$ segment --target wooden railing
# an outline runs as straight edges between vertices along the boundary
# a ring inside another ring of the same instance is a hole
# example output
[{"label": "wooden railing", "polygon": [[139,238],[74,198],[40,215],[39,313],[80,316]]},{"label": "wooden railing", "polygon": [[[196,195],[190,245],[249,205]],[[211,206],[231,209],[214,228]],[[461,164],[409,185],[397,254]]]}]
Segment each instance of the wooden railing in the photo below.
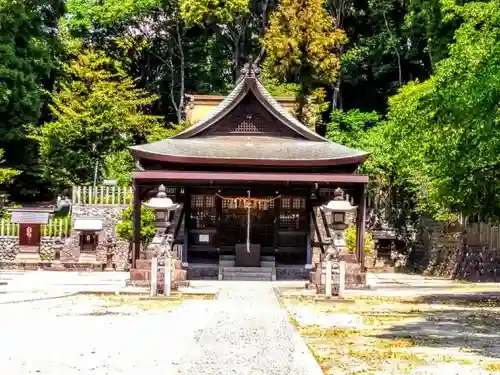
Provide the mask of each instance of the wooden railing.
[{"label": "wooden railing", "polygon": [[131,204],[133,195],[132,191],[132,187],[108,186],[74,186],[72,192],[72,200],[73,204],[83,204],[106,205],[126,205]]},{"label": "wooden railing", "polygon": [[[64,218],[54,218],[50,220],[48,224],[41,226],[41,233],[42,237],[68,237],[71,235],[72,223],[72,217],[66,217]],[[13,222],[9,219],[3,217],[0,221],[0,236],[19,236],[19,224]]]},{"label": "wooden railing", "polygon": [[482,222],[476,223],[470,223],[466,225],[467,240],[467,244],[473,246],[484,246],[490,250],[495,249],[500,249],[500,224],[494,224]]}]

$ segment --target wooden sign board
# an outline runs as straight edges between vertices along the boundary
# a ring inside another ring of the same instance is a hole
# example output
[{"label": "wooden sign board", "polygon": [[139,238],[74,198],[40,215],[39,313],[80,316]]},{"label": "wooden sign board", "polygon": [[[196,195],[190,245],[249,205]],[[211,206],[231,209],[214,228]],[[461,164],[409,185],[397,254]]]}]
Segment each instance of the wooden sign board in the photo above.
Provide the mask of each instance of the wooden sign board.
[{"label": "wooden sign board", "polygon": [[27,224],[19,223],[19,246],[40,246],[41,242],[41,224]]}]

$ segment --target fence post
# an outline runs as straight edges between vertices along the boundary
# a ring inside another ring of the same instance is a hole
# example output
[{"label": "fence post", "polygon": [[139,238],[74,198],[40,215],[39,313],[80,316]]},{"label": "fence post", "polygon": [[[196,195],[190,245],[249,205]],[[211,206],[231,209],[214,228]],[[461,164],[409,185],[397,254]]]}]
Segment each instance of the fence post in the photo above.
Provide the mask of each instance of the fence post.
[{"label": "fence post", "polygon": [[340,261],[339,264],[339,288],[338,292],[339,298],[343,298],[345,293],[345,288],[346,266],[346,262],[344,261]]},{"label": "fence post", "polygon": [[3,217],[0,221],[0,235],[3,236],[4,236],[4,230],[5,220]]},{"label": "fence post", "polygon": [[151,285],[150,296],[154,298],[157,294],[157,284],[158,274],[157,276],[158,268],[158,257],[154,256],[151,261]]},{"label": "fence post", "polygon": [[326,297],[331,297],[332,295],[332,262],[329,258],[326,262],[325,289],[325,293]]}]

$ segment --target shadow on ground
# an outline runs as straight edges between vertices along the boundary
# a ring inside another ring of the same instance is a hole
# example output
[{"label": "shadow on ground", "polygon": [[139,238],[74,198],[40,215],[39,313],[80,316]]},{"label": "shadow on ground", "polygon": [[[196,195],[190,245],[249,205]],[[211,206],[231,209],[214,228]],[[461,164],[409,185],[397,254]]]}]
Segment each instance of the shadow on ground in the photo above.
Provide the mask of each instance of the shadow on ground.
[{"label": "shadow on ground", "polygon": [[[420,319],[416,322],[397,323],[386,329],[384,333],[376,335],[377,338],[386,339],[405,339],[413,341],[417,346],[436,348],[458,348],[464,352],[469,352],[496,359],[500,359],[500,292],[481,292],[472,294],[440,294],[424,296],[414,299],[412,303],[424,304],[428,307],[419,308],[418,315]],[[429,304],[443,304],[442,308],[437,308]],[[401,320],[405,320],[405,313],[400,312]],[[415,311],[406,313],[415,316]],[[386,315],[392,315],[388,311]]]}]

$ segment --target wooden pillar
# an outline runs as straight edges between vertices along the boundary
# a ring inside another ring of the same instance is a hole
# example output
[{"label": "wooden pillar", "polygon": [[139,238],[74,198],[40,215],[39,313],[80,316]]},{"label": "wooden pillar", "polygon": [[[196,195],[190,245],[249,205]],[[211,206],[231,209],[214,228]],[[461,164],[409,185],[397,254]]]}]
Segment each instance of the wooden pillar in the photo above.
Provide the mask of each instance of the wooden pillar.
[{"label": "wooden pillar", "polygon": [[190,224],[191,210],[191,192],[186,186],[184,189],[184,216],[185,214],[184,223],[184,237],[182,251],[182,259],[183,265],[188,265],[188,257],[189,235]]},{"label": "wooden pillar", "polygon": [[141,187],[134,183],[133,198],[133,236],[132,259],[132,269],[136,269],[136,260],[139,259],[141,243],[140,233],[141,227]]},{"label": "wooden pillar", "polygon": [[222,199],[217,196],[215,197],[216,215],[216,229],[215,244],[214,244],[217,249],[220,249],[221,239],[221,225],[222,205]]},{"label": "wooden pillar", "polygon": [[278,246],[278,242],[279,236],[278,238],[278,233],[280,226],[280,222],[281,202],[281,198],[277,198],[274,202],[274,232],[273,245],[273,249],[275,252]]},{"label": "wooden pillar", "polygon": [[356,225],[357,232],[356,245],[356,257],[358,262],[364,267],[364,256],[365,258],[364,249],[364,245],[365,223],[365,216],[366,194],[366,187],[367,186],[363,185],[359,194],[358,207],[357,205]]},{"label": "wooden pillar", "polygon": [[312,206],[311,193],[309,190],[308,193],[306,197],[305,205],[306,215],[306,247],[307,245],[306,254],[306,266],[311,266],[312,264],[312,260],[311,237],[311,224]]}]

